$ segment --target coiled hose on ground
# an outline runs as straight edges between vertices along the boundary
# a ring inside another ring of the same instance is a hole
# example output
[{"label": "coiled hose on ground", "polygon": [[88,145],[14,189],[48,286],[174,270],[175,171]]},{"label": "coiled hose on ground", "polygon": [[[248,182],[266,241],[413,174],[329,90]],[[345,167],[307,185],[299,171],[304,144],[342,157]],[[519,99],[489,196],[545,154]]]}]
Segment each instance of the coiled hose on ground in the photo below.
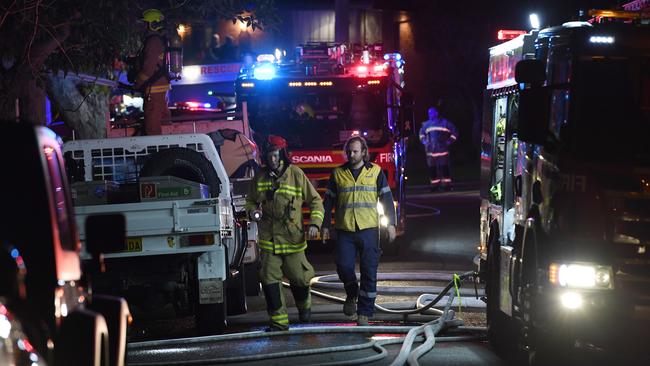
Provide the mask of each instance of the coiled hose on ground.
[{"label": "coiled hose on ground", "polygon": [[[132,343],[128,345],[129,351],[146,347],[163,347],[181,344],[186,345],[194,343],[217,342],[302,334],[345,333],[406,333],[406,337],[386,340],[372,340],[362,344],[328,347],[313,349],[303,349],[264,354],[176,361],[173,364],[186,365],[207,365],[240,362],[249,362],[267,359],[282,358],[366,349],[376,350],[376,354],[366,357],[326,363],[319,362],[318,365],[342,365],[359,364],[377,361],[385,358],[388,354],[385,346],[392,344],[403,343],[400,352],[391,365],[403,365],[408,361],[410,365],[417,365],[420,357],[428,352],[437,342],[452,341],[464,341],[480,339],[484,339],[484,329],[475,327],[462,327],[462,321],[453,318],[454,314],[451,309],[456,292],[452,291],[449,295],[445,306],[440,317],[430,322],[416,327],[406,326],[393,326],[317,327],[295,328],[282,332],[265,332],[261,331],[214,336]],[[430,309],[446,295],[454,286],[458,286],[460,282],[475,276],[475,272],[467,272],[451,280],[436,297],[427,304],[418,309],[406,310],[394,310],[378,307],[378,310],[399,314],[419,312]],[[451,327],[458,327],[477,334],[472,336],[452,337],[436,337],[441,330]],[[130,365],[155,366],[168,364],[170,361],[155,361],[151,362],[129,362]],[[419,347],[411,351],[414,342],[425,340]],[[323,294],[335,301],[343,300],[330,295]]]}]

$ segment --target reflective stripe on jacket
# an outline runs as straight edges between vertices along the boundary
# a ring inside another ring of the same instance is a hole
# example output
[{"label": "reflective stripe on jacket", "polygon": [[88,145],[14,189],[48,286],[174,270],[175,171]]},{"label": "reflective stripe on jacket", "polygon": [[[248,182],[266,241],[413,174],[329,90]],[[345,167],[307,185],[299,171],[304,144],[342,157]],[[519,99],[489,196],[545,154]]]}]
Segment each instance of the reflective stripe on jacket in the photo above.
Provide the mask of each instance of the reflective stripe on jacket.
[{"label": "reflective stripe on jacket", "polygon": [[456,141],[458,137],[458,132],[454,124],[445,119],[440,118],[435,120],[428,120],[424,122],[419,132],[420,141],[424,144],[428,153],[443,153],[448,151],[448,147]]},{"label": "reflective stripe on jacket", "polygon": [[272,177],[266,169],[256,175],[246,199],[246,211],[250,212],[260,206],[263,214],[258,226],[259,234],[259,245],[262,250],[276,254],[287,254],[299,252],[305,250],[307,245],[304,234],[302,211],[303,202],[310,206],[310,224],[321,228],[323,217],[323,205],[321,197],[300,168],[290,165],[280,177]]},{"label": "reflective stripe on jacket", "polygon": [[378,197],[377,179],[382,170],[378,165],[371,163],[370,167],[364,166],[355,182],[353,175],[350,170],[344,167],[336,167],[333,173],[338,190],[338,197],[336,207],[336,212],[335,227],[339,229],[354,232],[357,228],[361,230],[371,228],[378,227],[379,223],[377,207]]}]

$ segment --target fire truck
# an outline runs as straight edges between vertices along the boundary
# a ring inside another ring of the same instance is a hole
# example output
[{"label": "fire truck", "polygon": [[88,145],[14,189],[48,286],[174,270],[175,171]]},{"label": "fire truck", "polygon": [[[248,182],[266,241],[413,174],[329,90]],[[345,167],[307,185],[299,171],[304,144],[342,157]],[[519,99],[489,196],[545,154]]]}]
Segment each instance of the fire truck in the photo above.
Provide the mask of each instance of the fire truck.
[{"label": "fire truck", "polygon": [[481,153],[481,232],[479,271],[481,280],[485,282],[489,341],[500,351],[519,355],[521,363],[553,364],[548,358],[603,351],[603,358],[617,350],[617,363],[628,357],[632,364],[648,364],[648,350],[636,340],[647,344],[650,319],[650,178],[650,68],[650,28],[639,12],[605,11],[592,10],[590,21],[575,21],[523,35],[491,48],[487,89],[485,95]]},{"label": "fire truck", "polygon": [[[272,55],[260,55],[253,67],[243,69],[236,83],[236,94],[238,109],[249,122],[257,138],[271,134],[281,135],[288,141],[292,162],[303,169],[319,192],[324,193],[332,169],[346,162],[342,149],[346,140],[355,134],[364,137],[368,142],[371,161],[379,165],[387,177],[396,202],[398,235],[404,232],[405,224],[404,195],[406,178],[404,173],[406,145],[411,129],[413,118],[411,105],[403,102],[410,96],[403,89],[403,71],[404,61],[399,53],[383,53],[381,45],[348,48],[344,45],[313,43],[296,47],[294,60],[287,62]],[[388,224],[384,218],[383,227]]]}]

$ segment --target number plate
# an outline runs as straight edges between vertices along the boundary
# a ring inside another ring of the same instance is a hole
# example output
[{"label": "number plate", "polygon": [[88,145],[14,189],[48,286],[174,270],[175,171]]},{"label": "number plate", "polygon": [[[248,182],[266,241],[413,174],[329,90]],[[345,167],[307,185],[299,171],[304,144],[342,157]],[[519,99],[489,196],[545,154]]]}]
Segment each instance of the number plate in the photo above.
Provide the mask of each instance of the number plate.
[{"label": "number plate", "polygon": [[127,238],[126,240],[124,252],[141,252],[142,250],[142,238],[140,237],[137,237],[133,238]]}]

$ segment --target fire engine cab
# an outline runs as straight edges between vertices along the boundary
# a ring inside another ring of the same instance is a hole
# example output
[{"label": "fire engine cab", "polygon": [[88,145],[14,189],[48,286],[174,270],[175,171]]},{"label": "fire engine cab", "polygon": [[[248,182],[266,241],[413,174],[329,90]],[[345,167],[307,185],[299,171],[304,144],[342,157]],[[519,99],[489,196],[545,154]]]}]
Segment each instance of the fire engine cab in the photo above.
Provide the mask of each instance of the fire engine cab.
[{"label": "fire engine cab", "polygon": [[348,48],[344,45],[312,43],[296,47],[294,59],[287,61],[273,55],[260,55],[253,67],[243,69],[236,83],[236,93],[238,108],[249,122],[252,129],[258,137],[274,134],[283,136],[289,144],[292,162],[303,169],[319,192],[324,193],[332,169],[346,162],[342,149],[346,140],[353,135],[360,135],[368,141],[371,161],[379,165],[387,177],[395,199],[398,218],[398,235],[404,232],[405,214],[404,209],[405,161],[406,143],[411,130],[413,117],[411,106],[404,102],[408,94],[403,91],[403,71],[404,61],[399,53],[383,53],[381,45]]},{"label": "fire engine cab", "polygon": [[490,48],[490,62],[485,101],[481,154],[481,235],[479,273],[486,286],[488,336],[491,343],[507,355],[518,354],[523,357],[516,364],[573,364],[567,357],[589,351],[614,356],[613,364],[648,364],[647,342],[650,326],[650,188],[650,65],[650,28],[639,12],[591,11],[591,21],[576,21],[526,34]]}]

